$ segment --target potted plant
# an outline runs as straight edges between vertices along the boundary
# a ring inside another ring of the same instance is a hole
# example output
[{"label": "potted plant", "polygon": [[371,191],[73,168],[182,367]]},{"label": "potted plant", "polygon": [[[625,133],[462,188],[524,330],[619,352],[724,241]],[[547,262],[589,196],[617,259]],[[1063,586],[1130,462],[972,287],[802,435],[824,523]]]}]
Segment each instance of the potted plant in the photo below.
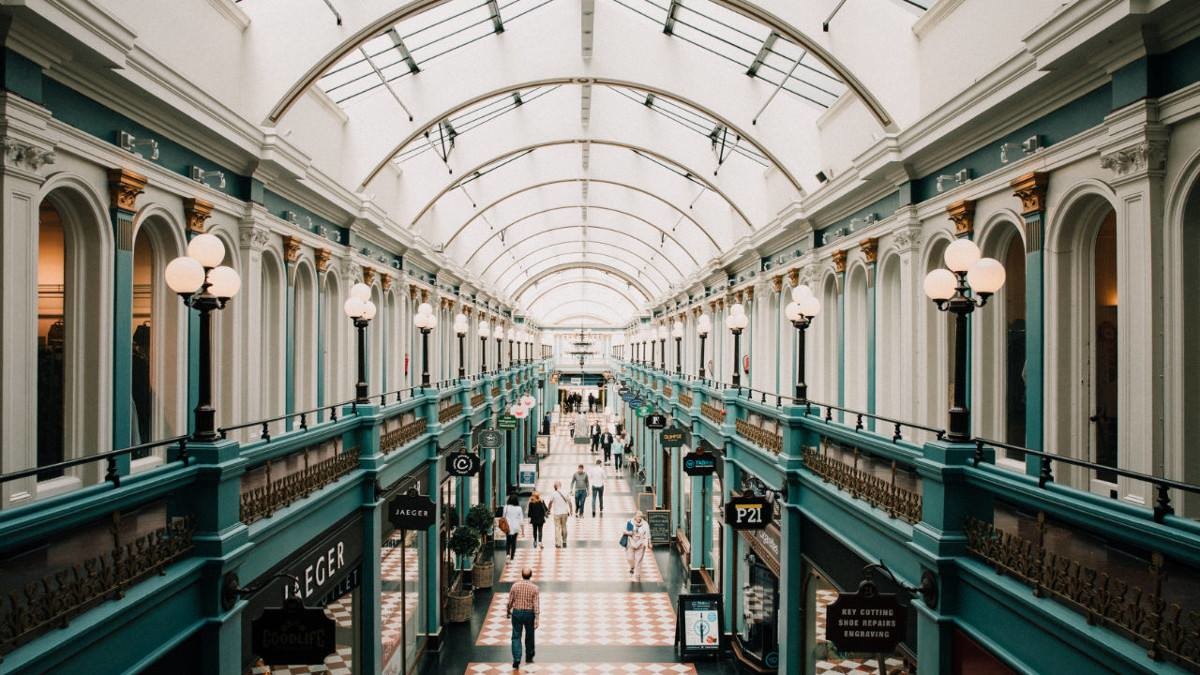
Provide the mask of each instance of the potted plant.
[{"label": "potted plant", "polygon": [[494,563],[491,549],[489,545],[491,537],[490,536],[495,527],[495,519],[491,510],[481,504],[476,504],[470,508],[466,516],[466,524],[481,535],[481,547],[472,569],[472,581],[475,588],[489,588],[493,586]]},{"label": "potted plant", "polygon": [[[459,574],[459,580],[448,594],[447,621],[453,623],[470,621],[473,610],[474,592],[463,588],[466,577],[465,572]],[[464,567],[470,564],[470,557],[480,548],[480,535],[472,528],[468,526],[461,526],[453,529],[447,545],[459,558],[462,562]]]}]

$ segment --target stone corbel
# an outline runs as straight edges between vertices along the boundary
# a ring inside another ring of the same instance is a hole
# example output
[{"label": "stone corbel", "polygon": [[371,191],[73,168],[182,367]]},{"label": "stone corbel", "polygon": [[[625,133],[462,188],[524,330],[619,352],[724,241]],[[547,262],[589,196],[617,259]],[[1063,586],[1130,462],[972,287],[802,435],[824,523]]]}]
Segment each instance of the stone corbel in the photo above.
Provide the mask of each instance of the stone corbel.
[{"label": "stone corbel", "polygon": [[699,304],[692,308],[692,312],[693,316],[697,318],[703,314],[703,306]]},{"label": "stone corbel", "polygon": [[239,243],[241,248],[257,252],[263,251],[269,243],[270,239],[270,232],[265,228],[250,224],[252,225],[245,225],[239,228]]},{"label": "stone corbel", "polygon": [[969,237],[973,232],[973,226],[975,211],[975,204],[974,200],[965,199],[953,203],[947,206],[947,213],[954,226],[954,231],[956,238]]},{"label": "stone corbel", "polygon": [[197,234],[204,233],[207,229],[205,223],[211,215],[214,206],[209,202],[205,200],[197,198],[184,198],[183,203],[186,226],[189,231]]},{"label": "stone corbel", "polygon": [[869,238],[859,242],[859,248],[863,255],[868,265],[873,265],[877,262],[878,248],[878,238]]},{"label": "stone corbel", "polygon": [[385,274],[380,277],[381,284],[381,288],[385,293],[391,289],[392,284],[394,280],[394,276]]},{"label": "stone corbel", "polygon": [[294,263],[298,261],[300,254],[301,241],[297,238],[289,235],[282,235],[283,252],[285,261],[289,263]]},{"label": "stone corbel", "polygon": [[1146,172],[1160,174],[1165,171],[1166,153],[1166,142],[1154,140],[1141,142],[1131,146],[1103,153],[1100,158],[1100,164],[1102,168],[1110,170],[1118,177],[1140,174]]},{"label": "stone corbel", "polygon": [[376,277],[376,272],[373,268],[367,267],[362,268],[362,277],[363,283],[368,286],[372,285]]},{"label": "stone corbel", "polygon": [[775,275],[771,278],[771,287],[774,292],[779,292],[782,290],[783,274]]},{"label": "stone corbel", "polygon": [[745,301],[748,302],[752,301],[754,296],[754,286],[749,286],[744,290],[745,296]]},{"label": "stone corbel", "polygon": [[111,206],[116,209],[132,212],[137,210],[136,203],[137,197],[143,193],[148,180],[146,177],[123,168],[115,168],[108,171],[108,178],[111,200]]},{"label": "stone corbel", "polygon": [[1048,174],[1041,172],[1031,172],[1017,178],[1010,183],[1010,187],[1014,190],[1014,194],[1021,202],[1022,207],[1021,211],[1022,215],[1027,216],[1044,211],[1046,207],[1045,200],[1046,189],[1048,182]]},{"label": "stone corbel", "polygon": [[922,242],[921,232],[922,232],[920,225],[914,225],[901,228],[896,230],[891,233],[896,250],[900,253],[908,253],[917,251],[920,247]]},{"label": "stone corbel", "polygon": [[788,283],[792,288],[796,288],[799,284],[799,279],[800,269],[797,267],[788,271],[787,275]]},{"label": "stone corbel", "polygon": [[57,157],[54,150],[11,138],[4,138],[3,146],[6,168],[24,169],[36,172],[46,165],[54,163]]},{"label": "stone corbel", "polygon": [[841,250],[833,251],[831,258],[834,267],[834,271],[838,274],[843,274],[846,269],[846,263],[848,250]]}]

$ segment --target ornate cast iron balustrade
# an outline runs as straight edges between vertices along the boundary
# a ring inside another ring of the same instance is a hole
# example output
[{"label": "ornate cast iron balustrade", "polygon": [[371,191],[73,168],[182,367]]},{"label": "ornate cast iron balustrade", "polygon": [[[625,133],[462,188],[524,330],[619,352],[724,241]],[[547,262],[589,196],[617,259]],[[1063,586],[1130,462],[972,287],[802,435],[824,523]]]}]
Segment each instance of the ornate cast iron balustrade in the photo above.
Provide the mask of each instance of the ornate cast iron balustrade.
[{"label": "ornate cast iron balustrade", "polygon": [[322,488],[336,481],[358,466],[358,449],[343,452],[274,481],[270,480],[269,463],[267,474],[269,481],[264,485],[241,494],[240,520],[247,525],[271,515],[277,510]]},{"label": "ornate cast iron balustrade", "polygon": [[665,397],[670,398],[673,394],[673,388],[668,385],[663,385],[662,392]]},{"label": "ornate cast iron balustrade", "polygon": [[455,403],[439,410],[438,415],[438,421],[442,424],[461,416],[464,408],[461,403]]},{"label": "ornate cast iron balustrade", "polygon": [[1157,552],[1152,553],[1148,572],[1153,586],[1149,593],[1044,548],[1045,513],[1038,512],[1037,540],[1029,540],[997,529],[991,524],[969,518],[964,526],[969,551],[993,565],[998,573],[1006,573],[1032,587],[1035,597],[1049,596],[1084,614],[1089,624],[1105,626],[1146,647],[1148,656],[1156,660],[1167,658],[1195,671],[1200,669],[1200,612],[1184,610],[1176,603],[1167,603],[1162,594],[1165,577],[1163,556]]},{"label": "ornate cast iron balustrade", "polygon": [[706,403],[701,403],[701,413],[710,420],[719,425],[725,423],[725,409]]},{"label": "ornate cast iron balustrade", "polygon": [[744,420],[738,419],[735,423],[736,434],[756,444],[777,454],[782,451],[782,437],[779,435],[756,426]]},{"label": "ornate cast iron balustrade", "polygon": [[[865,501],[877,508],[887,511],[889,517],[901,519],[911,524],[920,522],[922,514],[922,496],[896,485],[896,463],[892,461],[890,482],[873,474],[809,448],[804,448],[804,465],[823,480],[849,492],[852,497]],[[858,454],[856,449],[855,453],[856,463]]]},{"label": "ornate cast iron balustrade", "polygon": [[166,566],[186,556],[193,548],[194,521],[190,517],[179,517],[165,526],[125,543],[118,542],[113,549],[100,555],[86,559],[26,584],[22,590],[0,598],[0,655],[7,653],[50,629],[66,626],[70,619],[107,600],[122,598],[126,589],[148,576],[164,573]]},{"label": "ornate cast iron balustrade", "polygon": [[508,381],[507,380],[504,384],[504,386],[506,391],[511,391],[513,387],[512,383]]},{"label": "ornate cast iron balustrade", "polygon": [[394,430],[384,433],[381,437],[381,452],[387,453],[411,442],[427,431],[427,420],[420,418],[409,422]]},{"label": "ornate cast iron balustrade", "polygon": [[485,401],[485,397],[483,393],[476,393],[472,395],[470,400],[470,404],[472,408],[477,408],[482,407]]},{"label": "ornate cast iron balustrade", "polygon": [[693,405],[693,397],[688,393],[682,391],[679,395],[678,400],[679,404],[684,407],[689,408]]},{"label": "ornate cast iron balustrade", "polygon": [[498,387],[493,387],[492,392],[492,397],[495,398],[499,398],[501,394],[501,389]]}]

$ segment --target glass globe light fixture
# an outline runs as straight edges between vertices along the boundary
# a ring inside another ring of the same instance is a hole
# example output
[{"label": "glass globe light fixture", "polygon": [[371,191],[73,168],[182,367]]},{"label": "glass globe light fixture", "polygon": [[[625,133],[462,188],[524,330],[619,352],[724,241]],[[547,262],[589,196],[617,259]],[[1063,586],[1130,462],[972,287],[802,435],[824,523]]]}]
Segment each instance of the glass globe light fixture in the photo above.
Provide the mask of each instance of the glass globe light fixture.
[{"label": "glass globe light fixture", "polygon": [[981,253],[977,245],[969,239],[963,238],[956,240],[947,247],[943,256],[946,267],[953,272],[966,272],[981,258]]},{"label": "glass globe light fixture", "polygon": [[203,265],[194,258],[187,256],[181,256],[169,262],[165,267],[164,274],[166,283],[170,289],[176,293],[185,295],[194,293],[202,287],[205,281],[206,275]]},{"label": "glass globe light fixture", "polygon": [[186,251],[187,256],[196,260],[205,268],[210,269],[219,266],[225,258],[225,247],[219,237],[209,233],[204,233],[196,236],[189,242]]}]

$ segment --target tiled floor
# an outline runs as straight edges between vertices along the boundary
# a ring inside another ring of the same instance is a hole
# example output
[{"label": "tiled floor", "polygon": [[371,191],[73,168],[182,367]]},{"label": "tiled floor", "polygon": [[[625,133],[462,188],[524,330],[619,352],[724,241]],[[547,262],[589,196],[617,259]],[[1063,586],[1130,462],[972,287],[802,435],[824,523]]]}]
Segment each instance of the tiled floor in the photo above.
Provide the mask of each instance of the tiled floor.
[{"label": "tiled floor", "polygon": [[[536,673],[547,675],[685,675],[695,674],[698,670],[691,664],[679,663],[538,663],[524,666],[521,672]],[[472,663],[467,666],[466,675],[490,675],[496,673],[508,673],[512,671],[511,663]]]},{"label": "tiled floor", "polygon": [[[520,579],[521,569],[526,566],[532,567],[534,578],[542,582],[557,581],[569,582],[583,579],[593,582],[628,582],[630,578],[624,550],[618,547],[556,549],[552,547],[540,549],[519,548],[515,559],[505,565],[500,578],[501,582],[514,582]],[[659,582],[663,580],[654,557],[647,554],[643,559],[640,568],[640,580],[644,582]]]},{"label": "tiled floor", "polygon": [[[815,665],[817,674],[837,673],[849,675],[870,675],[878,673],[877,661],[872,660],[868,662],[862,659],[846,659],[826,660],[818,659]],[[816,594],[817,611],[816,616],[816,639],[820,642],[826,640],[826,625],[827,607],[837,599],[838,594],[835,590],[817,589]],[[904,663],[899,659],[888,657],[885,661],[885,667],[889,670],[901,667]]]},{"label": "tiled floor", "polygon": [[[634,592],[627,589],[619,591],[590,593],[586,592],[541,593],[541,618],[536,640],[541,645],[577,645],[672,646],[674,641],[675,615],[672,601],[667,593]],[[508,594],[504,592],[493,593],[492,603],[476,643],[480,645],[507,645],[511,641],[512,625],[505,615]]]}]

